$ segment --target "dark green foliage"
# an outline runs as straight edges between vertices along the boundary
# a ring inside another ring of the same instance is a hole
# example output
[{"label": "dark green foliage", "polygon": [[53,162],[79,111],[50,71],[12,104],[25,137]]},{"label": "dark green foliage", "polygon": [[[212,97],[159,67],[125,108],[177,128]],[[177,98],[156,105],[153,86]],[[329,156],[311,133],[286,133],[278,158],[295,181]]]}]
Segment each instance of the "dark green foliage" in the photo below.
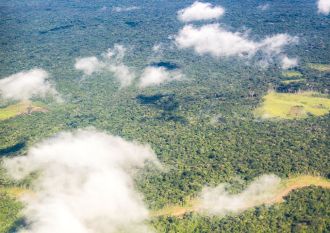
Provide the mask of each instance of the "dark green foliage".
[{"label": "dark green foliage", "polygon": [[14,226],[18,224],[18,220],[20,216],[20,212],[22,208],[22,204],[5,194],[0,192],[0,232],[14,232]]}]

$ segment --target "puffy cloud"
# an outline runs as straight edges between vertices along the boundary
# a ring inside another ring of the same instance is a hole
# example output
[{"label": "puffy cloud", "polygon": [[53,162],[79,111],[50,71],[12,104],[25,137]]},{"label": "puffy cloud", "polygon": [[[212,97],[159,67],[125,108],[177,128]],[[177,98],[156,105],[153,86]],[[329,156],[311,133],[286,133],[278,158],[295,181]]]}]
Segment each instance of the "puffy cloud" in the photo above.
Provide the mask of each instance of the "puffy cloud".
[{"label": "puffy cloud", "polygon": [[129,86],[133,81],[135,77],[135,76],[126,65],[122,64],[119,64],[115,65],[111,65],[108,67],[111,72],[113,72],[114,76],[120,81],[122,87]]},{"label": "puffy cloud", "polygon": [[8,173],[18,180],[33,172],[39,170],[39,176],[34,182],[34,195],[26,196],[22,200],[27,204],[24,213],[29,226],[19,232],[30,233],[79,233],[132,232],[148,232],[148,228],[144,223],[148,218],[148,211],[143,202],[140,194],[135,190],[132,177],[135,170],[144,167],[147,160],[158,164],[158,160],[149,146],[127,141],[121,138],[90,129],[73,132],[65,132],[44,141],[30,149],[26,156],[11,158],[3,161]]},{"label": "puffy cloud", "polygon": [[240,193],[236,194],[231,194],[226,191],[227,184],[221,184],[214,188],[206,188],[202,191],[201,198],[201,202],[200,209],[204,211],[213,215],[223,215],[233,213],[238,213],[250,208],[260,205],[264,203],[267,203],[275,197],[276,190],[280,184],[280,178],[274,175],[263,175],[255,180],[244,190]]},{"label": "puffy cloud", "polygon": [[262,4],[257,7],[259,10],[264,11],[268,10],[270,8],[270,4],[268,3],[264,4]]},{"label": "puffy cloud", "polygon": [[132,6],[128,7],[114,7],[113,6],[112,11],[117,12],[125,12],[132,11],[140,9],[140,7],[135,6]]},{"label": "puffy cloud", "polygon": [[190,22],[194,21],[203,20],[217,19],[224,14],[225,11],[223,7],[217,6],[213,6],[213,5],[209,3],[205,3],[197,1],[190,6],[186,8],[179,11],[178,12],[178,19],[183,22]]},{"label": "puffy cloud", "polygon": [[94,56],[92,57],[88,57],[80,58],[76,59],[75,68],[76,69],[81,71],[86,75],[91,75],[96,72],[97,72],[104,67],[104,64],[100,61]]},{"label": "puffy cloud", "polygon": [[85,75],[91,75],[97,72],[109,72],[113,73],[114,77],[119,81],[122,87],[128,86],[132,83],[135,78],[135,74],[131,71],[129,67],[124,64],[123,60],[126,53],[126,49],[123,45],[115,44],[113,48],[109,48],[106,53],[103,54],[101,60],[94,56],[90,57],[80,58],[76,60],[75,67],[78,70],[83,71]]},{"label": "puffy cloud", "polygon": [[330,11],[330,0],[318,0],[317,4],[318,8],[318,12],[323,14],[328,15]]},{"label": "puffy cloud", "polygon": [[6,99],[21,100],[27,100],[37,96],[44,97],[48,94],[50,94],[58,97],[58,93],[53,86],[48,80],[49,74],[45,70],[36,68],[27,71],[23,71],[4,78],[0,80],[0,93],[2,97]]},{"label": "puffy cloud", "polygon": [[175,44],[182,49],[192,48],[199,55],[209,54],[215,57],[228,57],[235,56],[251,58],[258,52],[262,53],[266,57],[263,61],[267,62],[277,56],[282,55],[284,47],[290,44],[297,43],[298,39],[287,34],[279,34],[267,37],[263,40],[259,41],[255,41],[248,38],[248,35],[237,32],[231,32],[224,29],[218,24],[207,24],[200,27],[189,25],[184,26],[175,37]]},{"label": "puffy cloud", "polygon": [[151,66],[146,68],[145,68],[140,78],[139,85],[140,89],[141,88],[152,86],[159,85],[163,83],[181,79],[184,77],[182,73],[181,72],[176,70],[172,71],[171,69],[171,71],[163,67],[155,67]]},{"label": "puffy cloud", "polygon": [[187,25],[183,27],[175,38],[176,45],[180,48],[193,48],[196,53],[201,54],[210,54],[216,57],[231,56],[241,55],[245,54],[254,54],[258,48],[258,44],[254,42],[249,40],[243,35],[239,33],[233,33],[225,30],[220,27],[219,24],[208,24],[200,27],[196,27],[192,25]]},{"label": "puffy cloud", "polygon": [[282,65],[282,69],[289,69],[297,66],[298,64],[298,59],[296,58],[290,58],[286,56],[283,56],[281,61]]}]

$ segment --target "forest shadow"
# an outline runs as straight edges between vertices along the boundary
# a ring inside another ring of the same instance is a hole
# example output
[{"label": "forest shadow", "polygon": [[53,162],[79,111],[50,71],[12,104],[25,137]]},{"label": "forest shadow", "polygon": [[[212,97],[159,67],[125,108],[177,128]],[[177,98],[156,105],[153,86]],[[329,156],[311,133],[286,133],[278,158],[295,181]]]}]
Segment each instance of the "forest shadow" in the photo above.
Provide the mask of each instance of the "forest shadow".
[{"label": "forest shadow", "polygon": [[162,110],[162,112],[160,116],[155,119],[159,119],[157,120],[172,121],[179,122],[183,124],[187,122],[185,118],[175,113],[179,109],[180,105],[176,98],[175,94],[156,94],[154,95],[138,95],[136,98],[139,103],[139,104],[149,106],[157,109]]},{"label": "forest shadow", "polygon": [[15,154],[16,154],[26,147],[26,142],[24,141],[20,141],[22,142],[19,142],[14,145],[1,149],[0,150],[0,157],[4,157],[9,156]]},{"label": "forest shadow", "polygon": [[176,70],[180,68],[180,66],[178,64],[170,62],[165,61],[161,61],[159,62],[154,62],[150,64],[151,66],[156,67],[162,67],[168,70]]}]

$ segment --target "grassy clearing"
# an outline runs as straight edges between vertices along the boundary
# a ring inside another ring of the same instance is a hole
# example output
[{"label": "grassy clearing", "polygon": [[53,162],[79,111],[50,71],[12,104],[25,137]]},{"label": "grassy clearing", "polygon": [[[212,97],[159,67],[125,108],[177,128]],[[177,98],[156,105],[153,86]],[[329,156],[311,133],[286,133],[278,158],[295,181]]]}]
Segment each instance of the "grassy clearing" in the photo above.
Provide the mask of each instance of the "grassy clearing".
[{"label": "grassy clearing", "polygon": [[[263,200],[265,201],[258,204],[259,205],[270,205],[283,202],[283,198],[287,195],[294,190],[310,186],[318,186],[323,188],[330,189],[330,180],[323,177],[306,175],[300,175],[302,176],[297,176],[282,180],[279,187],[275,193],[267,200]],[[183,206],[177,205],[169,206],[157,211],[152,212],[151,215],[153,217],[167,216],[180,217],[186,213],[193,212],[198,212],[199,210],[198,206],[200,202],[196,199],[190,200],[190,202]],[[252,205],[251,208],[252,208],[256,205]]]},{"label": "grassy clearing", "polygon": [[288,78],[296,78],[304,76],[301,74],[303,73],[301,73],[298,71],[283,71],[282,74],[283,77]]},{"label": "grassy clearing", "polygon": [[12,198],[18,198],[25,194],[30,194],[33,192],[27,189],[16,187],[3,187],[5,188],[0,188],[0,193],[1,193],[5,194],[11,197]]},{"label": "grassy clearing", "polygon": [[34,112],[44,112],[45,110],[41,105],[27,101],[23,101],[15,104],[10,105],[4,108],[0,108],[0,121],[12,118],[18,116],[18,115],[27,114]]},{"label": "grassy clearing", "polygon": [[283,80],[282,83],[287,84],[296,83],[300,83],[305,81],[305,79],[294,79],[290,80]]},{"label": "grassy clearing", "polygon": [[288,93],[278,93],[271,91],[263,98],[263,102],[261,106],[254,111],[255,115],[259,117],[266,118],[291,119],[307,118],[309,114],[317,116],[321,116],[327,114],[330,110],[330,101],[327,97],[316,92],[310,92]]},{"label": "grassy clearing", "polygon": [[167,206],[162,209],[154,211],[151,213],[151,217],[170,216],[179,217],[189,212],[197,211],[198,208],[196,207],[199,205],[199,201],[195,199],[187,202],[188,203],[182,206],[180,205],[173,205]]},{"label": "grassy clearing", "polygon": [[311,69],[321,72],[326,72],[326,73],[330,72],[330,64],[321,64],[313,63],[309,63],[307,66]]}]

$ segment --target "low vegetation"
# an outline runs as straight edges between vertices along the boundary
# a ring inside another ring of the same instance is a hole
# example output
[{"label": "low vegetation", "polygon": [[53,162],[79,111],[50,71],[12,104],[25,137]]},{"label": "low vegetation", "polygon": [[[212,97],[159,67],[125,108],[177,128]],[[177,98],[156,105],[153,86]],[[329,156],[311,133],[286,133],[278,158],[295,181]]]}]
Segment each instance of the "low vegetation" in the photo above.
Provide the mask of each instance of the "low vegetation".
[{"label": "low vegetation", "polygon": [[271,91],[263,98],[263,102],[261,106],[255,110],[255,115],[259,117],[266,118],[291,119],[305,118],[309,116],[309,115],[320,116],[327,114],[330,110],[330,99],[325,96],[318,93],[309,91],[293,93],[279,93]]},{"label": "low vegetation", "polygon": [[283,71],[282,74],[283,77],[288,78],[294,78],[301,77],[303,76],[301,72],[297,71]]},{"label": "low vegetation", "polygon": [[282,82],[283,84],[287,84],[298,83],[303,82],[306,80],[304,79],[291,79],[289,80],[283,80]]},{"label": "low vegetation", "polygon": [[311,69],[321,72],[326,72],[326,73],[330,72],[330,64],[322,64],[314,63],[310,63],[309,62],[308,67]]},{"label": "low vegetation", "polygon": [[33,103],[29,101],[25,101],[14,104],[12,104],[3,108],[0,108],[0,121],[9,119],[15,117],[19,115],[26,114],[30,114],[34,112],[43,112],[46,110],[39,104]]}]

